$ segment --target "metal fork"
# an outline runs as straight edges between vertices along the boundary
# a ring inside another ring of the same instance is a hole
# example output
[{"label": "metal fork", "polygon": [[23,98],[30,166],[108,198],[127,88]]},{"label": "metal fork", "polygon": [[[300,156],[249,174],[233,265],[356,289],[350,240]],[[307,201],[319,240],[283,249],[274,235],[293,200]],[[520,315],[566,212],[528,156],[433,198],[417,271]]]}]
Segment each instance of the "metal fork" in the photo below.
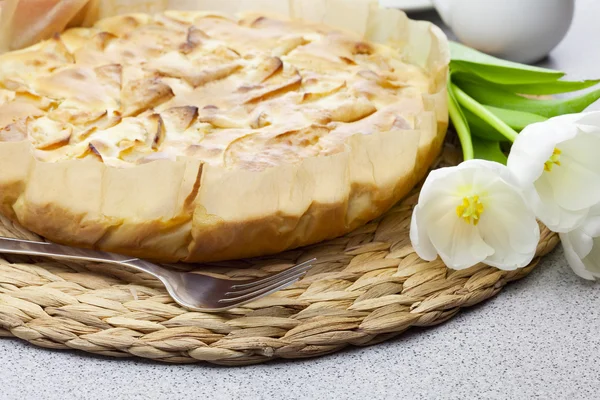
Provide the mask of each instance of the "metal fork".
[{"label": "metal fork", "polygon": [[313,263],[316,259],[306,261],[281,272],[264,278],[244,280],[229,280],[193,273],[174,271],[144,260],[107,252],[77,248],[50,243],[0,237],[0,253],[16,254],[95,262],[107,263],[130,267],[137,270],[148,273],[158,279],[163,283],[171,297],[179,304],[189,309],[207,312],[217,312],[233,308],[265,296],[285,288],[295,283],[311,268]]}]

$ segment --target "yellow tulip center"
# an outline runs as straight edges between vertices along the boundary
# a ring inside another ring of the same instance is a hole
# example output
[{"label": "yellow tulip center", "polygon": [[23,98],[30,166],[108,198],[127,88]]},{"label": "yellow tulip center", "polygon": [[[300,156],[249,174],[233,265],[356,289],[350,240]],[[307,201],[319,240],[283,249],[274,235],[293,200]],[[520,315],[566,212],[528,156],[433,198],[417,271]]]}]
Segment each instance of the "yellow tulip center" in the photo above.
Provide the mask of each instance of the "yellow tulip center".
[{"label": "yellow tulip center", "polygon": [[478,195],[468,196],[463,197],[462,203],[456,207],[456,213],[458,217],[463,219],[466,223],[470,224],[477,225],[484,210],[483,204],[480,202]]},{"label": "yellow tulip center", "polygon": [[555,148],[552,154],[549,159],[545,162],[544,166],[544,170],[548,172],[552,171],[553,166],[555,165],[560,166],[561,164],[560,160],[561,150],[557,148]]}]

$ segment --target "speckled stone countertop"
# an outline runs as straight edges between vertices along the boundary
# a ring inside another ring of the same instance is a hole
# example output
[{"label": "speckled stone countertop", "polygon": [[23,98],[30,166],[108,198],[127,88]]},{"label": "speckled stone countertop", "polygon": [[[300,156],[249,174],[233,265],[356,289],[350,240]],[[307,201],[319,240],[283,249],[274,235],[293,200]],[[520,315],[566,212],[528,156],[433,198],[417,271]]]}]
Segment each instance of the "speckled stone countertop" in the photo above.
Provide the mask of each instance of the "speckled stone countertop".
[{"label": "speckled stone countertop", "polygon": [[[432,328],[412,331],[394,340],[371,347],[351,349],[321,358],[296,361],[280,361],[251,367],[227,368],[202,365],[168,365],[130,359],[108,359],[80,353],[41,349],[13,339],[0,339],[0,399],[173,399],[196,398],[223,399],[485,399],[600,399],[600,285],[581,280],[569,270],[561,250],[557,249],[527,278],[509,285],[495,298],[461,313],[447,323]],[[543,65],[567,71],[572,79],[600,77],[600,21],[600,0],[578,0],[575,19],[568,35]],[[412,14],[412,18],[440,21],[434,12]]]}]

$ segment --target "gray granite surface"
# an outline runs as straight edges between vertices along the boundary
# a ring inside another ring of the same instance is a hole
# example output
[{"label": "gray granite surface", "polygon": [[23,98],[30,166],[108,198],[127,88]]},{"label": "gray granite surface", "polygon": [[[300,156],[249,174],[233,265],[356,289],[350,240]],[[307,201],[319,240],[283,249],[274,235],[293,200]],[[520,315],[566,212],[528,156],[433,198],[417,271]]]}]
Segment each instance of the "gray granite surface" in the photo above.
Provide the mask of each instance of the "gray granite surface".
[{"label": "gray granite surface", "polygon": [[[600,285],[581,280],[571,272],[559,248],[544,260],[529,277],[510,285],[495,298],[460,314],[449,322],[433,328],[412,331],[395,340],[372,347],[352,349],[317,359],[279,362],[242,368],[226,368],[197,365],[174,366],[129,359],[122,360],[97,357],[82,353],[45,350],[11,339],[0,339],[0,399],[182,399],[187,398],[230,399],[586,399],[600,399]],[[574,78],[600,77],[600,0],[578,0],[574,23],[567,37],[543,64],[566,71]],[[413,18],[438,20],[434,13],[418,13]]]}]

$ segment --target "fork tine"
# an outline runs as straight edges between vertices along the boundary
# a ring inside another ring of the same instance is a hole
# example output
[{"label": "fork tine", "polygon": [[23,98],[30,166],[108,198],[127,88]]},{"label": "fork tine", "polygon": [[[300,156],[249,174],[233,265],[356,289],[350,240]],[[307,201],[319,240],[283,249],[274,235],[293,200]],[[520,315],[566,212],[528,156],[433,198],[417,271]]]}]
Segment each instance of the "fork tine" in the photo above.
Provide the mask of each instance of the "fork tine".
[{"label": "fork tine", "polygon": [[282,289],[291,285],[296,282],[303,276],[304,272],[303,272],[296,275],[278,282],[264,288],[237,297],[231,298],[224,298],[217,301],[220,303],[239,303],[244,302],[262,297],[274,292]]},{"label": "fork tine", "polygon": [[265,283],[269,283],[289,274],[301,271],[305,271],[311,268],[313,262],[317,260],[314,258],[294,266],[279,273],[266,277],[262,279],[250,282],[243,284],[236,284],[231,287],[232,290],[245,289],[255,288],[257,285],[261,285]]},{"label": "fork tine", "polygon": [[241,295],[255,291],[277,283],[283,280],[299,274],[303,274],[307,272],[312,266],[308,265],[301,268],[286,271],[283,273],[278,274],[270,279],[261,281],[253,284],[251,283],[244,285],[245,289],[236,289],[240,286],[233,286],[229,291],[225,293],[226,296],[233,295]]},{"label": "fork tine", "polygon": [[241,297],[244,295],[255,293],[269,288],[273,286],[277,285],[290,279],[301,278],[307,271],[301,271],[294,274],[287,276],[281,278],[276,281],[271,282],[267,284],[260,285],[260,287],[256,287],[251,289],[246,289],[242,291],[232,291],[226,292],[223,296],[223,298],[236,298]]}]

